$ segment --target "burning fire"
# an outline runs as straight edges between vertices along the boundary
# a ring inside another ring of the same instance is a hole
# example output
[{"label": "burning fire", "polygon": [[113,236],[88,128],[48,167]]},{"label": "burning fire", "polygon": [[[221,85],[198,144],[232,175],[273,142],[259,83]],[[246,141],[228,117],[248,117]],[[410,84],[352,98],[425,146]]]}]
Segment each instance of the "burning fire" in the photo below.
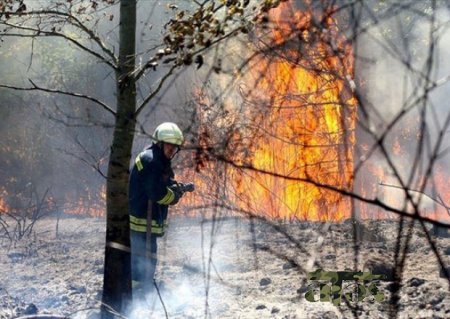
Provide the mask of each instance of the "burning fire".
[{"label": "burning fire", "polygon": [[1,189],[0,194],[0,214],[8,212],[10,210],[8,205],[5,200],[6,196],[7,193],[5,189]]},{"label": "burning fire", "polygon": [[75,200],[67,196],[66,195],[65,203],[62,209],[66,214],[85,215],[96,217],[101,217],[106,215],[106,187],[107,186],[103,185],[98,193],[87,187],[84,193],[76,198],[75,196]]},{"label": "burning fire", "polygon": [[[448,174],[445,169],[441,166],[437,164],[435,171],[434,177],[432,180],[435,189],[431,191],[433,198],[435,198],[440,205],[434,204],[433,209],[428,209],[428,214],[430,217],[434,217],[434,219],[444,221],[450,222],[450,185],[448,182]],[[440,195],[435,196],[439,193]]]},{"label": "burning fire", "polygon": [[[345,93],[344,80],[352,71],[351,51],[347,48],[341,48],[346,51],[345,61],[330,51],[330,42],[326,39],[313,43],[309,42],[313,32],[311,12],[295,11],[290,3],[284,3],[272,12],[271,19],[276,26],[273,33],[273,42],[282,47],[284,58],[262,56],[256,69],[250,74],[256,84],[255,95],[263,94],[270,97],[274,102],[259,125],[265,133],[256,140],[253,146],[251,164],[258,169],[316,183],[350,190],[352,186],[352,151],[354,140],[355,107],[351,94]],[[247,209],[267,213],[270,217],[295,218],[311,220],[339,220],[350,215],[350,202],[340,195],[309,183],[285,179],[252,171],[247,175],[236,175],[238,193],[251,194]],[[298,48],[289,48],[292,36],[298,34],[300,29],[307,56],[301,57]],[[327,32],[339,38],[334,20],[327,20]],[[323,31],[319,34],[326,37]]]},{"label": "burning fire", "polygon": [[[200,121],[201,128],[200,135],[210,139],[214,134],[212,127],[220,127],[229,132],[226,139],[228,143],[226,157],[236,163],[251,166],[256,170],[244,170],[237,168],[225,168],[224,174],[229,191],[227,195],[238,208],[259,213],[271,218],[321,220],[340,220],[349,216],[351,209],[350,201],[338,194],[315,185],[326,185],[351,191],[352,183],[354,132],[356,111],[355,100],[344,82],[353,74],[351,48],[347,46],[338,32],[335,21],[323,15],[324,30],[316,30],[310,12],[301,12],[289,3],[282,3],[278,8],[270,12],[269,23],[275,26],[271,34],[262,36],[273,48],[267,55],[262,54],[246,74],[241,79],[249,89],[242,93],[245,97],[244,109],[237,111],[237,107],[226,105],[225,118],[211,123],[210,112],[202,110]],[[203,169],[203,176],[219,172],[216,164]],[[205,96],[201,96],[201,105],[211,105]],[[197,184],[204,184],[198,177]],[[278,177],[273,174],[278,174],[287,178]],[[205,191],[208,185],[203,185]]]},{"label": "burning fire", "polygon": [[[40,215],[42,216],[48,213],[57,212],[61,213],[79,215],[97,217],[105,216],[106,210],[105,206],[106,200],[106,188],[103,184],[99,192],[95,190],[88,188],[80,195],[76,196],[71,196],[70,194],[66,194],[61,205],[61,199],[55,199],[53,196],[49,195],[45,198],[43,203],[38,203],[30,202],[30,198],[24,197],[24,194],[9,195],[5,189],[0,190],[0,213],[9,213],[14,215],[18,214],[21,216],[34,216],[35,211],[39,206]],[[17,203],[17,207],[8,205],[8,199],[11,199]],[[24,205],[24,203],[28,203],[28,206]],[[37,199],[31,198],[35,201]]]},{"label": "burning fire", "polygon": [[[353,62],[352,49],[339,32],[336,21],[325,11],[320,15],[312,10],[300,11],[290,2],[283,2],[279,7],[271,11],[267,18],[271,28],[261,28],[258,35],[263,44],[258,44],[261,52],[246,73],[238,73],[241,96],[237,99],[219,100],[223,103],[218,109],[213,106],[219,103],[202,91],[197,94],[199,102],[200,146],[204,149],[197,157],[198,168],[202,174],[193,174],[201,194],[207,194],[208,198],[189,197],[192,204],[200,203],[219,204],[225,199],[233,203],[235,208],[253,212],[271,218],[311,220],[340,220],[350,217],[353,208],[349,198],[319,186],[325,185],[358,193],[368,199],[377,198],[393,208],[404,209],[405,200],[404,191],[395,187],[398,183],[387,168],[386,161],[376,159],[367,162],[362,173],[355,179],[353,170],[355,138],[356,102],[350,87],[353,76]],[[421,213],[437,220],[450,221],[450,190],[444,167],[436,166],[424,192],[420,207]],[[410,161],[411,152],[406,148],[419,138],[417,118],[409,123],[390,135],[395,138],[386,145],[401,170]],[[398,216],[357,200],[355,208],[359,218],[394,218]],[[214,155],[218,155],[235,164],[230,167],[214,160]],[[367,154],[371,146],[364,144],[360,146],[362,153]],[[412,190],[410,194],[416,201],[421,194]],[[416,185],[420,185],[422,179],[418,178]]]},{"label": "burning fire", "polygon": [[[428,180],[427,186],[423,192],[421,192],[413,187],[409,190],[409,194],[417,204],[421,196],[419,208],[421,215],[443,222],[450,222],[450,188],[446,171],[442,166],[437,164],[432,175]],[[388,206],[401,210],[405,210],[404,206],[407,199],[405,191],[400,185],[396,177],[389,173],[380,165],[376,165],[369,163],[366,168],[367,172],[358,181],[358,187],[361,191],[361,195],[366,198],[377,198]],[[381,211],[380,208],[371,206],[361,202],[357,204],[362,219],[389,219],[396,218],[399,216],[385,211]],[[392,147],[393,155],[398,144],[396,139]],[[412,214],[413,212],[412,207],[408,204],[407,211]],[[419,178],[419,184],[423,182],[423,178]],[[407,140],[405,138],[403,145]],[[402,150],[403,154],[406,151]]]}]

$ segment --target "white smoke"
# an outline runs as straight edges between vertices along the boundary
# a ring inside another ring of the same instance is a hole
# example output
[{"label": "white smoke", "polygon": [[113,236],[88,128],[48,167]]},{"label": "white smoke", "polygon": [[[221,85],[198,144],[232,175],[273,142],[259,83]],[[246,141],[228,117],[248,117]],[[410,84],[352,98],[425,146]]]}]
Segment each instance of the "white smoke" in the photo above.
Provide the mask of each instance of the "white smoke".
[{"label": "white smoke", "polygon": [[189,282],[187,280],[183,280],[181,284],[179,284],[175,287],[163,288],[158,287],[160,293],[155,289],[151,292],[145,295],[145,297],[135,300],[131,306],[131,310],[127,316],[130,319],[165,317],[165,312],[170,313],[181,313],[187,305],[189,305],[190,301],[194,299],[194,293],[190,286]]},{"label": "white smoke", "polygon": [[[409,10],[404,10],[386,19],[381,11],[377,13],[378,22],[371,21],[372,26],[358,38],[357,49],[356,73],[360,80],[360,90],[367,100],[362,106],[369,115],[367,120],[361,115],[360,122],[371,129],[375,136],[380,137],[398,113],[416,103],[406,115],[392,127],[383,142],[396,169],[404,181],[408,180],[410,175],[416,175],[410,189],[417,189],[420,184],[419,175],[423,176],[445,120],[449,116],[450,110],[448,102],[450,62],[447,58],[450,53],[450,34],[448,26],[450,15],[447,8],[440,8],[435,11],[431,10],[431,6],[424,2],[411,5],[425,10],[426,14],[422,16],[416,15]],[[392,187],[380,186],[379,183],[401,186],[385,156],[377,150],[366,163],[384,171],[383,180],[374,181],[379,197],[395,200],[394,207],[401,206],[404,202],[405,194],[403,190]],[[422,118],[421,110],[425,104],[426,113],[423,117],[427,127],[424,135],[425,141],[420,160],[419,170],[412,171],[414,161],[420,148],[418,140]],[[364,143],[367,150],[373,147],[377,141],[363,133],[358,136],[358,146]],[[448,171],[449,153],[436,162],[444,171]],[[429,77],[437,85],[427,93],[426,88],[434,84],[425,81],[430,60],[432,65]],[[427,208],[436,204],[426,195],[422,200],[422,207]],[[448,148],[450,144],[446,138],[440,150]],[[419,193],[411,192],[412,197],[417,197]],[[431,186],[425,192],[430,193]],[[362,168],[362,175],[366,174]]]}]

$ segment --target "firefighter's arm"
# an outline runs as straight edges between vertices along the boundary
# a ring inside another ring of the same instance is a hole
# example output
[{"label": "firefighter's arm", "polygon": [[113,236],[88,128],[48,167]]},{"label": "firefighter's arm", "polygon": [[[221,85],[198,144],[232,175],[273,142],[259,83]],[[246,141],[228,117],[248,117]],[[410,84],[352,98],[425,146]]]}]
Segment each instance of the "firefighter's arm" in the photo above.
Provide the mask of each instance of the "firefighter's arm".
[{"label": "firefighter's arm", "polygon": [[159,164],[153,161],[147,161],[147,157],[142,157],[142,160],[144,169],[142,170],[145,180],[144,184],[145,190],[150,200],[162,205],[175,205],[180,199],[186,191],[193,191],[194,188],[192,183],[186,184],[176,182],[172,175],[168,182],[163,180],[163,169]]},{"label": "firefighter's arm", "polygon": [[166,195],[160,200],[156,202],[159,204],[166,205],[175,205],[181,198],[186,192],[190,192],[194,191],[195,188],[193,183],[179,183],[175,182],[168,186],[167,187],[167,191]]},{"label": "firefighter's arm", "polygon": [[150,199],[151,200],[161,205],[174,205],[179,201],[183,194],[182,190],[176,182],[172,183],[172,179],[168,181],[163,179],[163,171],[161,166],[154,162],[150,162],[149,165],[151,169],[148,170],[149,174],[147,183],[145,183],[146,191]]},{"label": "firefighter's arm", "polygon": [[172,184],[174,185],[166,186],[166,192],[164,196],[156,202],[159,204],[164,205],[175,205],[180,199],[183,195],[177,184]]}]

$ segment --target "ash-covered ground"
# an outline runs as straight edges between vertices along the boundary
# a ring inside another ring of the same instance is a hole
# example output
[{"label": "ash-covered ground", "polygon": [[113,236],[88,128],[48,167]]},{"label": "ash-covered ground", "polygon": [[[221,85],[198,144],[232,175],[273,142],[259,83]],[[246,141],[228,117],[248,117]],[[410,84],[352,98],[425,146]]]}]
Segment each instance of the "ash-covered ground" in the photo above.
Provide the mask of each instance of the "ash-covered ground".
[{"label": "ash-covered ground", "polygon": [[[355,256],[351,223],[323,223],[301,222],[271,225],[261,221],[238,218],[210,219],[176,217],[171,219],[169,232],[159,242],[159,258],[156,278],[168,318],[351,318],[357,315],[361,318],[388,318],[389,299],[393,284],[388,281],[378,282],[378,286],[385,295],[385,301],[375,303],[370,297],[357,303],[359,309],[352,311],[344,302],[338,307],[329,302],[308,302],[304,295],[312,283],[306,279],[306,273],[321,268],[327,271],[342,271],[355,269]],[[0,269],[0,318],[14,318],[25,314],[46,313],[65,315],[72,318],[95,318],[99,311],[102,287],[105,221],[100,218],[70,218],[60,219],[58,233],[56,235],[56,220],[50,218],[39,221],[32,236],[13,243],[5,239],[1,242]],[[438,263],[420,227],[416,225],[411,239],[401,291],[399,318],[450,318],[450,295],[448,282],[440,276]],[[372,221],[364,223],[363,240],[358,253],[358,269],[389,273],[396,247],[397,221]],[[157,293],[143,301],[137,302],[128,317],[135,318],[165,318],[166,314]],[[450,238],[437,238],[436,243],[446,265],[450,266]]]}]

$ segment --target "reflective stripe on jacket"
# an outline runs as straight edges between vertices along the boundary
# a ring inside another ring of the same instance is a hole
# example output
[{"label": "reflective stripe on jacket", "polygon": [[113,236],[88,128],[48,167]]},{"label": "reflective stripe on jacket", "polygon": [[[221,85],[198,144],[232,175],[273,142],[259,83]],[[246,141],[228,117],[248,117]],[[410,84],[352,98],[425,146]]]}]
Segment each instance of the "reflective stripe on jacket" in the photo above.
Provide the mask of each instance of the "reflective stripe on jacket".
[{"label": "reflective stripe on jacket", "polygon": [[[147,220],[144,218],[139,218],[135,216],[131,215],[130,216],[130,229],[137,232],[141,232],[143,233],[147,232]],[[151,231],[152,234],[159,235],[163,235],[168,225],[167,219],[165,220],[164,220],[162,224],[158,223],[156,220],[152,220]]]}]

